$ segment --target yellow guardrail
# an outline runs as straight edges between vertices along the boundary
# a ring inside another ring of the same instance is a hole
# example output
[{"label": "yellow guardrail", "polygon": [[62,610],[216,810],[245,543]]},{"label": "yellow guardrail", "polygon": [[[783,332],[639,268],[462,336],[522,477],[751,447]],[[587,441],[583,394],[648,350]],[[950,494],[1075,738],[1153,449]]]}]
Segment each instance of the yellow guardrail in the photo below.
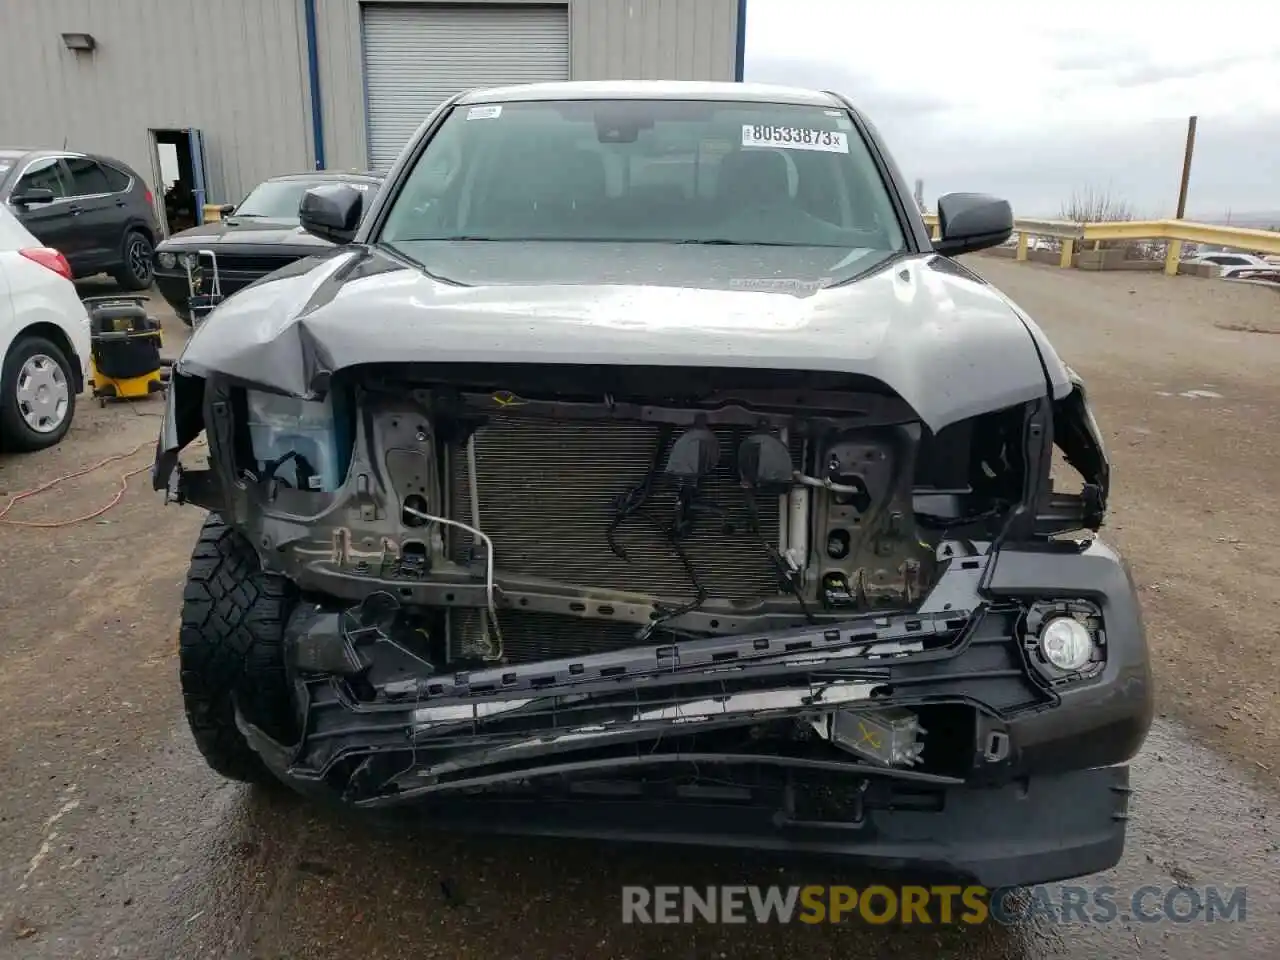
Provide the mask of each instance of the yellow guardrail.
[{"label": "yellow guardrail", "polygon": [[[1183,242],[1192,242],[1251,252],[1280,255],[1280,232],[1171,219],[1082,223],[1063,221],[1016,218],[1015,233],[1018,238],[1016,260],[1028,260],[1028,240],[1032,237],[1049,237],[1061,240],[1060,267],[1072,266],[1077,242],[1154,240],[1168,242],[1163,272],[1170,275],[1177,274]],[[938,219],[936,214],[925,214],[924,219],[934,237],[938,237]]]}]

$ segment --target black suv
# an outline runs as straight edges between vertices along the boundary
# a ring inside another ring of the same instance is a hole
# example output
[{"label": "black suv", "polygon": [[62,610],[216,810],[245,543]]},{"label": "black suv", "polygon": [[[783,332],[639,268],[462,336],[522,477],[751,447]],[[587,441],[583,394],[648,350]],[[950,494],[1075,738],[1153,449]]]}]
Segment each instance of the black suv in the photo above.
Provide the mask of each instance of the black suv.
[{"label": "black suv", "polygon": [[61,151],[0,149],[0,202],[6,203],[26,229],[43,243],[62,252],[77,277],[109,272],[122,287],[131,290],[145,289],[152,284],[152,256],[157,233],[152,194],[143,178],[121,161],[99,156]]}]

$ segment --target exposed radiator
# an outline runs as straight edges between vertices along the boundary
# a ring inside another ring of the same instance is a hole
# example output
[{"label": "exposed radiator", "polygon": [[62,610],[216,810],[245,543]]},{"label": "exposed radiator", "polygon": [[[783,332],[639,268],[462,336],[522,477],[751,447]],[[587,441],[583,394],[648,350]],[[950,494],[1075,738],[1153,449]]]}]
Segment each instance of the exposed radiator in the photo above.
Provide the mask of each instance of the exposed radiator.
[{"label": "exposed radiator", "polygon": [[[569,422],[523,418],[494,418],[475,435],[481,528],[494,542],[497,568],[586,587],[599,587],[645,593],[677,604],[695,597],[693,584],[662,528],[671,523],[677,495],[672,484],[660,478],[643,512],[623,522],[614,537],[629,559],[622,559],[610,550],[607,534],[619,496],[642,482],[649,472],[661,433],[659,425],[618,422]],[[717,473],[702,484],[704,498],[722,509],[725,519],[699,518],[692,534],[681,540],[681,546],[710,597],[729,600],[752,600],[779,594],[778,576],[764,544],[778,544],[778,498],[764,496],[759,504],[760,537],[748,530],[746,500],[736,475],[736,448],[744,433],[736,429],[717,430],[723,452]],[[451,516],[471,523],[465,449],[453,454],[450,499]],[[464,561],[470,554],[470,537],[464,534],[452,539],[453,557]]]}]

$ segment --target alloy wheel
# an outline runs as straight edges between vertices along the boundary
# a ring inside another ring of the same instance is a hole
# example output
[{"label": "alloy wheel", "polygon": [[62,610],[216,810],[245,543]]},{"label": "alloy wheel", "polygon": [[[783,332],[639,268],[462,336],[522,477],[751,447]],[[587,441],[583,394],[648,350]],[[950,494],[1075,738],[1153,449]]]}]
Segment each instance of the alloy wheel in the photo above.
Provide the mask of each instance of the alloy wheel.
[{"label": "alloy wheel", "polygon": [[150,282],[152,271],[152,249],[146,238],[136,234],[130,241],[126,257],[127,267],[132,275],[139,284],[144,286]]}]

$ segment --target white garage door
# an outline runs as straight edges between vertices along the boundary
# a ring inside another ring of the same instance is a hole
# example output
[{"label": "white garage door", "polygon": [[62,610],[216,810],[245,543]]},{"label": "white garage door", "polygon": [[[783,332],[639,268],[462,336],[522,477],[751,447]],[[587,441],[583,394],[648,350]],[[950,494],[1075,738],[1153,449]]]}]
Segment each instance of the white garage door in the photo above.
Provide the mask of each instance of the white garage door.
[{"label": "white garage door", "polygon": [[451,95],[471,87],[568,79],[569,55],[567,6],[519,6],[398,3],[362,6],[367,122],[371,166],[378,171],[387,169],[428,113]]}]

